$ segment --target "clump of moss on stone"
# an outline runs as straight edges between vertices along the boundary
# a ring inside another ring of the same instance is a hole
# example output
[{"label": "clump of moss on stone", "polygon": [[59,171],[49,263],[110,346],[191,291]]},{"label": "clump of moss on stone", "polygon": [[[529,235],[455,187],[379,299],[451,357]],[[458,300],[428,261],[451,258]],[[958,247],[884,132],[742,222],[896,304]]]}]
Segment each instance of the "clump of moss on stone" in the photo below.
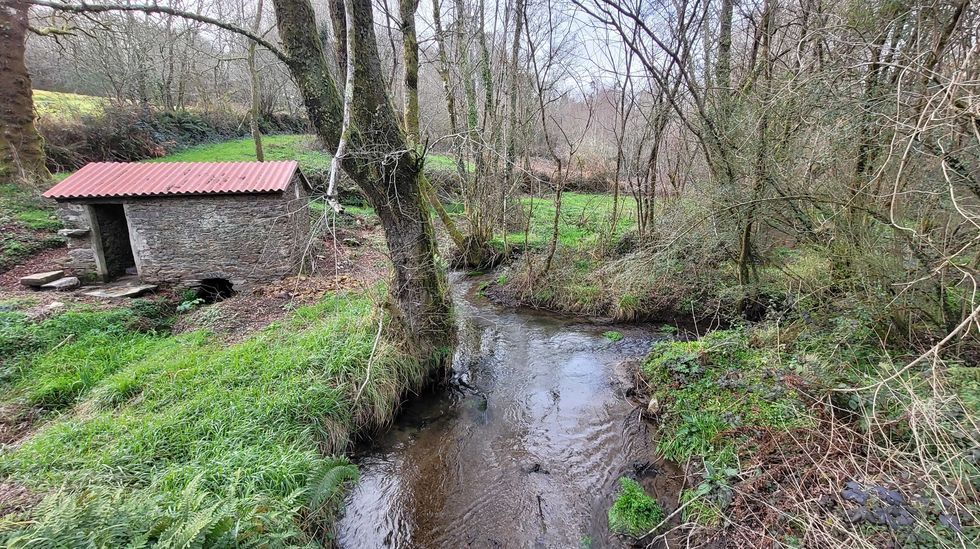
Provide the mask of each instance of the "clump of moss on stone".
[{"label": "clump of moss on stone", "polygon": [[664,511],[657,501],[645,493],[642,487],[634,480],[624,477],[619,479],[620,491],[608,513],[608,521],[610,530],[615,533],[635,537],[641,537],[657,527],[664,520]]},{"label": "clump of moss on stone", "polygon": [[605,338],[613,342],[617,342],[623,339],[624,335],[618,331],[607,331],[602,334]]}]

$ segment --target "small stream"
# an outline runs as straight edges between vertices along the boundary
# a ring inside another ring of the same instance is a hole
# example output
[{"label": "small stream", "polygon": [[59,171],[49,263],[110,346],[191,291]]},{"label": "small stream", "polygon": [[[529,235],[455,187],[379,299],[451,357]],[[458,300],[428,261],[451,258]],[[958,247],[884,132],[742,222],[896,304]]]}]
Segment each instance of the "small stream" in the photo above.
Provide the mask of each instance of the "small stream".
[{"label": "small stream", "polygon": [[[659,335],[647,328],[598,326],[556,317],[498,308],[475,294],[475,282],[454,278],[455,303],[460,324],[459,343],[453,366],[459,390],[444,388],[415,399],[405,407],[393,426],[356,457],[363,476],[350,495],[337,529],[339,545],[345,548],[403,547],[620,547],[620,542],[608,532],[606,514],[615,494],[617,478],[628,473],[641,478],[645,487],[670,509],[679,487],[680,474],[656,460],[650,429],[624,394],[632,384],[624,360],[642,357]],[[614,344],[601,334],[613,328],[626,336]]]}]

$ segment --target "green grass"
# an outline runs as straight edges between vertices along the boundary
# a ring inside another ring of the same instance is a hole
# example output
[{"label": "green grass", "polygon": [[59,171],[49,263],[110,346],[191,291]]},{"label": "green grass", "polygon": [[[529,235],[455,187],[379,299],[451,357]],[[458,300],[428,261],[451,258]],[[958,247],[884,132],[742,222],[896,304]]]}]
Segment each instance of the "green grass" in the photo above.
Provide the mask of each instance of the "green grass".
[{"label": "green grass", "polygon": [[[315,137],[308,135],[269,135],[262,138],[264,156],[266,160],[297,160],[303,170],[315,173],[324,173],[329,171],[331,155],[315,148]],[[211,144],[196,146],[155,159],[147,162],[223,162],[252,161],[256,159],[253,139],[243,138]]]},{"label": "green grass", "polygon": [[63,240],[54,234],[61,226],[53,211],[53,205],[40,198],[32,192],[23,190],[12,184],[1,184],[0,189],[0,261],[0,272],[5,271],[23,259],[39,251],[62,244]]},{"label": "green grass", "polygon": [[104,98],[80,94],[40,90],[34,89],[33,94],[34,107],[40,117],[69,119],[78,117],[82,115],[96,115],[101,113],[106,102]]},{"label": "green grass", "polygon": [[686,504],[684,518],[704,525],[716,525],[732,497],[731,485],[739,474],[737,466],[741,458],[753,453],[753,434],[763,432],[783,432],[797,428],[811,428],[815,425],[800,394],[785,380],[796,373],[793,364],[779,355],[778,347],[770,344],[761,330],[750,333],[743,329],[716,330],[697,340],[660,342],[654,345],[641,368],[641,373],[654,390],[652,397],[659,403],[658,433],[658,453],[667,459],[680,463],[701,463],[705,472],[701,483],[685,490],[681,495],[681,502]]},{"label": "green grass", "polygon": [[[274,523],[245,525],[264,529],[263,540],[284,536],[292,542],[303,542],[295,521],[335,507],[337,486],[352,475],[332,454],[343,451],[351,433],[362,426],[386,421],[400,392],[421,382],[425,368],[382,345],[375,353],[369,382],[362,390],[377,325],[373,300],[361,294],[328,297],[318,304],[299,308],[288,317],[234,345],[226,345],[202,331],[172,336],[145,326],[139,320],[150,316],[131,309],[109,311],[75,310],[34,324],[18,312],[7,312],[0,319],[0,352],[14,358],[0,385],[0,404],[41,405],[60,414],[48,412],[40,429],[17,447],[0,451],[0,474],[40,492],[63,490],[39,515],[66,507],[84,507],[78,514],[99,516],[98,524],[85,525],[90,533],[112,528],[97,508],[112,497],[115,506],[145,507],[163,517],[188,488],[203,501],[189,508],[222,508],[222,513],[247,522],[256,516],[276,515]],[[6,531],[20,531],[19,518],[6,523],[0,518],[0,543]],[[154,521],[129,526],[144,534]],[[36,537],[42,530],[28,526],[26,534]],[[81,490],[95,490],[92,497],[81,497]],[[66,526],[49,516],[62,531]],[[117,495],[113,487],[126,487]],[[226,492],[234,486],[234,498]]]},{"label": "green grass", "polygon": [[634,480],[624,477],[619,479],[620,491],[608,513],[608,521],[609,527],[612,532],[639,538],[649,532],[659,524],[664,518],[664,511],[657,501],[645,493],[642,487]]},{"label": "green grass", "polygon": [[[608,234],[612,219],[613,196],[607,194],[563,193],[558,240],[561,246],[572,248],[585,248],[596,245],[600,236]],[[552,236],[555,211],[553,198],[522,198],[521,202],[530,219],[527,243],[531,249],[543,249],[549,244]],[[620,197],[619,212],[617,218],[616,235],[622,235],[635,227],[636,204],[626,197]],[[506,238],[508,244],[514,246],[524,246],[525,234],[522,230],[509,233]],[[492,243],[498,247],[503,247],[503,239],[498,235]]]},{"label": "green grass", "polygon": [[[317,146],[315,137],[311,135],[267,135],[262,138],[265,160],[297,160],[302,170],[309,175],[317,174],[328,175],[332,156]],[[218,143],[196,146],[155,159],[147,162],[212,162],[255,161],[254,141],[250,138],[243,138]],[[447,156],[431,154],[427,158],[427,166],[431,169],[452,169],[454,165],[453,160]]]},{"label": "green grass", "polygon": [[[426,171],[456,172],[457,166],[456,160],[451,156],[431,153],[426,156],[425,166]],[[466,168],[468,172],[474,169],[473,165],[470,163],[466,163]]]}]

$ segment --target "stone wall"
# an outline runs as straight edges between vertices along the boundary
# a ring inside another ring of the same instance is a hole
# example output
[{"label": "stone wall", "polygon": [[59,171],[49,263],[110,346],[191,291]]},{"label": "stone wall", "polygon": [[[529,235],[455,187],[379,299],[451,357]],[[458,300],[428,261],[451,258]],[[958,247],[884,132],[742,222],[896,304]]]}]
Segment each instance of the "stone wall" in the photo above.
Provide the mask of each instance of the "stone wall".
[{"label": "stone wall", "polygon": [[[189,285],[206,278],[224,278],[232,282],[236,289],[281,278],[299,271],[310,230],[310,218],[307,192],[297,177],[284,193],[172,197],[128,198],[123,200],[133,250],[140,278],[147,282],[160,282]],[[89,252],[93,246],[89,237]]]},{"label": "stone wall", "polygon": [[68,250],[68,256],[64,268],[72,270],[77,276],[86,277],[93,277],[97,275],[97,268],[94,248],[91,241],[91,224],[86,205],[72,202],[59,202],[57,212],[65,228],[60,234],[67,236]]}]

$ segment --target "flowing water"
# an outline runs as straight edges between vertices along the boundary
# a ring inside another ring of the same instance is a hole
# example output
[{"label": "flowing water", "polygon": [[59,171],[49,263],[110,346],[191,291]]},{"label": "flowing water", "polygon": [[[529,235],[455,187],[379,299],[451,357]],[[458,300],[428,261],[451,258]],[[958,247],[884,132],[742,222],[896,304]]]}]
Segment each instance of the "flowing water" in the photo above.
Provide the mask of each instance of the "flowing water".
[{"label": "flowing water", "polygon": [[[677,471],[657,462],[649,428],[625,394],[631,383],[624,360],[642,357],[658,335],[642,328],[600,326],[499,308],[474,295],[473,281],[454,283],[461,338],[453,366],[459,389],[443,389],[417,398],[403,410],[393,427],[356,458],[363,475],[349,497],[337,530],[341,548],[408,547],[617,547],[620,542],[608,533],[606,514],[615,494],[617,478],[626,474],[641,478],[646,489],[671,508],[680,482]],[[626,336],[614,343],[601,334],[614,328]]]}]

